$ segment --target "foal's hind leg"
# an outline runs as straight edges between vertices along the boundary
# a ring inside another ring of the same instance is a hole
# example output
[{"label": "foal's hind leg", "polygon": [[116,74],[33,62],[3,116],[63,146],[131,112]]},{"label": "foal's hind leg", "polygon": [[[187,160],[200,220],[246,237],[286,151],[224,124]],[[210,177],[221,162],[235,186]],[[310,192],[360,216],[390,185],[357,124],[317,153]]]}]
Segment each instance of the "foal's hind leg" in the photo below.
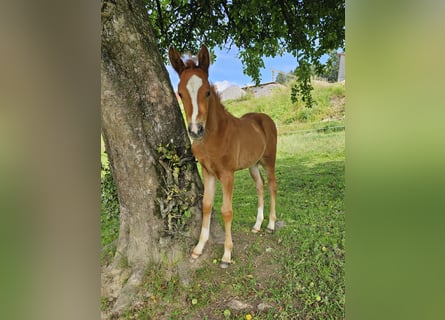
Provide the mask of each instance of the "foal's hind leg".
[{"label": "foal's hind leg", "polygon": [[264,217],[263,211],[264,207],[264,191],[263,189],[264,185],[264,181],[259,169],[258,165],[256,165],[250,168],[249,167],[250,174],[255,182],[256,189],[258,194],[258,209],[256,222],[252,229],[252,232],[255,233],[259,232],[261,228],[261,225],[263,221]]},{"label": "foal's hind leg", "polygon": [[268,181],[268,187],[270,194],[270,210],[269,223],[267,229],[268,232],[273,232],[275,229],[276,214],[275,209],[275,202],[276,198],[277,186],[275,174],[275,170],[274,161],[272,163],[268,165],[264,165],[265,170],[266,170]]}]

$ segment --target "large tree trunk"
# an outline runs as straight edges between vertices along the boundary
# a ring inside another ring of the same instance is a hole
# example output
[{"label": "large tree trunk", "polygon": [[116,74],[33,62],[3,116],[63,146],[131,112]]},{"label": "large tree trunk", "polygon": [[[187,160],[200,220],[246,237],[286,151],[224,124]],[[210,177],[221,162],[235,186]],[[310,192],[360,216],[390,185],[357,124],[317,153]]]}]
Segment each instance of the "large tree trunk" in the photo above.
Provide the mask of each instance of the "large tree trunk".
[{"label": "large tree trunk", "polygon": [[[180,109],[173,90],[142,1],[137,0],[131,1],[116,0],[112,1],[102,1],[102,61],[101,66],[102,132],[114,179],[117,188],[120,207],[120,228],[116,254],[112,263],[103,270],[102,283],[102,294],[107,297],[115,297],[114,312],[122,312],[138,288],[148,265],[162,261],[181,262],[187,260],[191,243],[183,245],[184,241],[179,241],[177,235],[183,240],[198,237],[201,217],[201,196],[203,188],[194,162]],[[214,239],[222,234],[221,228],[213,219],[212,226]]]}]

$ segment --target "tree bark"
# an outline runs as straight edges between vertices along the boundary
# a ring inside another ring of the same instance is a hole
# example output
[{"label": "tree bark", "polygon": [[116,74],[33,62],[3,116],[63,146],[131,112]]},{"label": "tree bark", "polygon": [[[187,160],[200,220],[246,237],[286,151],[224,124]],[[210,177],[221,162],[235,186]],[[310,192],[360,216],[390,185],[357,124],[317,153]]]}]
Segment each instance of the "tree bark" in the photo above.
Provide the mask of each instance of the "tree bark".
[{"label": "tree bark", "polygon": [[[163,61],[157,46],[157,42],[142,1],[103,0],[102,5],[101,102],[102,134],[118,194],[120,209],[120,227],[116,253],[113,261],[102,273],[102,294],[106,297],[117,298],[112,311],[120,313],[127,307],[142,281],[145,271],[150,264],[165,261],[173,263],[187,259],[192,244],[176,240],[198,238],[201,218],[201,197],[203,188],[191,150],[183,119]],[[222,235],[222,229],[214,218],[212,224],[214,240]],[[190,219],[180,214],[185,212],[190,212]]]}]

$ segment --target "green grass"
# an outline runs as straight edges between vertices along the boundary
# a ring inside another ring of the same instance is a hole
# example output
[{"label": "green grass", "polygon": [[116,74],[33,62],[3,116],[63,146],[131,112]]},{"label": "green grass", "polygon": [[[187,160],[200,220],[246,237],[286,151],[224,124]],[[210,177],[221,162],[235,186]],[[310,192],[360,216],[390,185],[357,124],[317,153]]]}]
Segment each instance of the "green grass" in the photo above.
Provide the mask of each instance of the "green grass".
[{"label": "green grass", "polygon": [[292,103],[290,97],[290,87],[275,90],[273,95],[266,97],[235,100],[224,102],[227,109],[235,115],[240,116],[248,112],[263,112],[268,114],[276,122],[279,129],[285,126],[291,125],[295,128],[304,129],[313,129],[313,124],[336,116],[336,112],[344,114],[344,110],[337,110],[333,107],[333,103],[345,97],[345,85],[340,83],[329,85],[321,85],[314,82],[313,99],[313,108],[306,108],[303,102]]},{"label": "green grass", "polygon": [[[253,243],[248,247],[245,258],[235,254],[235,259],[242,259],[231,275],[232,285],[241,284],[242,290],[233,291],[232,295],[243,301],[267,301],[276,307],[268,314],[258,314],[258,319],[273,319],[277,316],[283,319],[340,319],[344,317],[344,223],[344,132],[327,134],[293,135],[282,141],[277,164],[278,193],[277,208],[278,219],[285,222],[286,226],[272,235],[263,234],[258,237],[249,232],[255,221],[257,195],[253,183],[247,171],[237,171],[233,204],[235,215],[233,226],[234,233],[245,233]],[[221,207],[221,191],[219,187],[215,205],[215,209]],[[254,274],[254,278],[248,281],[244,278],[249,274]],[[268,247],[274,250],[270,253],[264,253]],[[244,244],[235,242],[236,247]],[[258,265],[258,261],[268,265]],[[266,197],[266,208],[269,203]],[[293,155],[290,150],[296,150]],[[299,146],[293,149],[294,144]]]},{"label": "green grass", "polygon": [[[255,319],[344,319],[345,291],[344,273],[345,253],[344,165],[345,155],[345,132],[333,130],[316,130],[330,125],[325,123],[304,122],[293,120],[294,130],[279,133],[276,172],[278,182],[277,209],[278,220],[286,224],[271,235],[263,231],[258,234],[252,234],[250,230],[256,220],[257,196],[253,181],[247,170],[236,171],[233,201],[234,218],[232,228],[234,244],[233,257],[234,263],[226,270],[219,268],[219,261],[224,251],[221,245],[207,245],[205,249],[209,256],[201,260],[201,266],[191,274],[188,286],[183,286],[177,273],[161,265],[154,266],[147,271],[144,289],[148,297],[145,302],[126,312],[126,319],[244,319],[248,313]],[[271,114],[279,126],[286,122],[286,114],[294,112],[300,106],[291,106],[289,96],[281,91],[275,97],[276,106],[272,107],[255,99],[232,102],[226,106],[236,115],[252,111],[263,111]],[[229,310],[227,303],[234,298],[252,306],[242,311]],[[334,112],[331,104],[317,110],[317,121],[321,121],[324,116]],[[221,207],[222,194],[219,182],[214,207],[218,214]],[[345,95],[343,90],[334,87],[322,88],[332,95]],[[265,218],[263,230],[267,224],[269,196],[265,191]],[[266,303],[271,307],[264,312],[258,309],[259,303]],[[340,117],[330,126],[340,126],[344,124]],[[320,92],[318,101],[331,101]],[[227,310],[231,311],[229,318],[224,315]]]}]

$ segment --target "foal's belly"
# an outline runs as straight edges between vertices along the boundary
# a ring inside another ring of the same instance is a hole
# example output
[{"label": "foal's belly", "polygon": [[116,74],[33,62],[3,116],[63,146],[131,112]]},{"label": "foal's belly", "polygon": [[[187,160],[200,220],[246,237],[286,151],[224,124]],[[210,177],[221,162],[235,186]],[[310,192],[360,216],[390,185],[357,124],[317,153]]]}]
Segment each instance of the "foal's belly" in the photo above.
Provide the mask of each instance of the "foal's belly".
[{"label": "foal's belly", "polygon": [[246,130],[242,136],[241,134],[237,147],[234,151],[237,153],[236,157],[237,161],[236,170],[247,168],[249,168],[258,163],[262,158],[266,148],[266,141],[264,135],[255,124],[252,124],[250,130]]},{"label": "foal's belly", "polygon": [[245,151],[240,153],[238,157],[236,165],[235,170],[239,170],[252,167],[253,166],[257,164],[261,159],[264,152],[264,149],[260,147],[258,150],[255,150],[247,152]]}]

